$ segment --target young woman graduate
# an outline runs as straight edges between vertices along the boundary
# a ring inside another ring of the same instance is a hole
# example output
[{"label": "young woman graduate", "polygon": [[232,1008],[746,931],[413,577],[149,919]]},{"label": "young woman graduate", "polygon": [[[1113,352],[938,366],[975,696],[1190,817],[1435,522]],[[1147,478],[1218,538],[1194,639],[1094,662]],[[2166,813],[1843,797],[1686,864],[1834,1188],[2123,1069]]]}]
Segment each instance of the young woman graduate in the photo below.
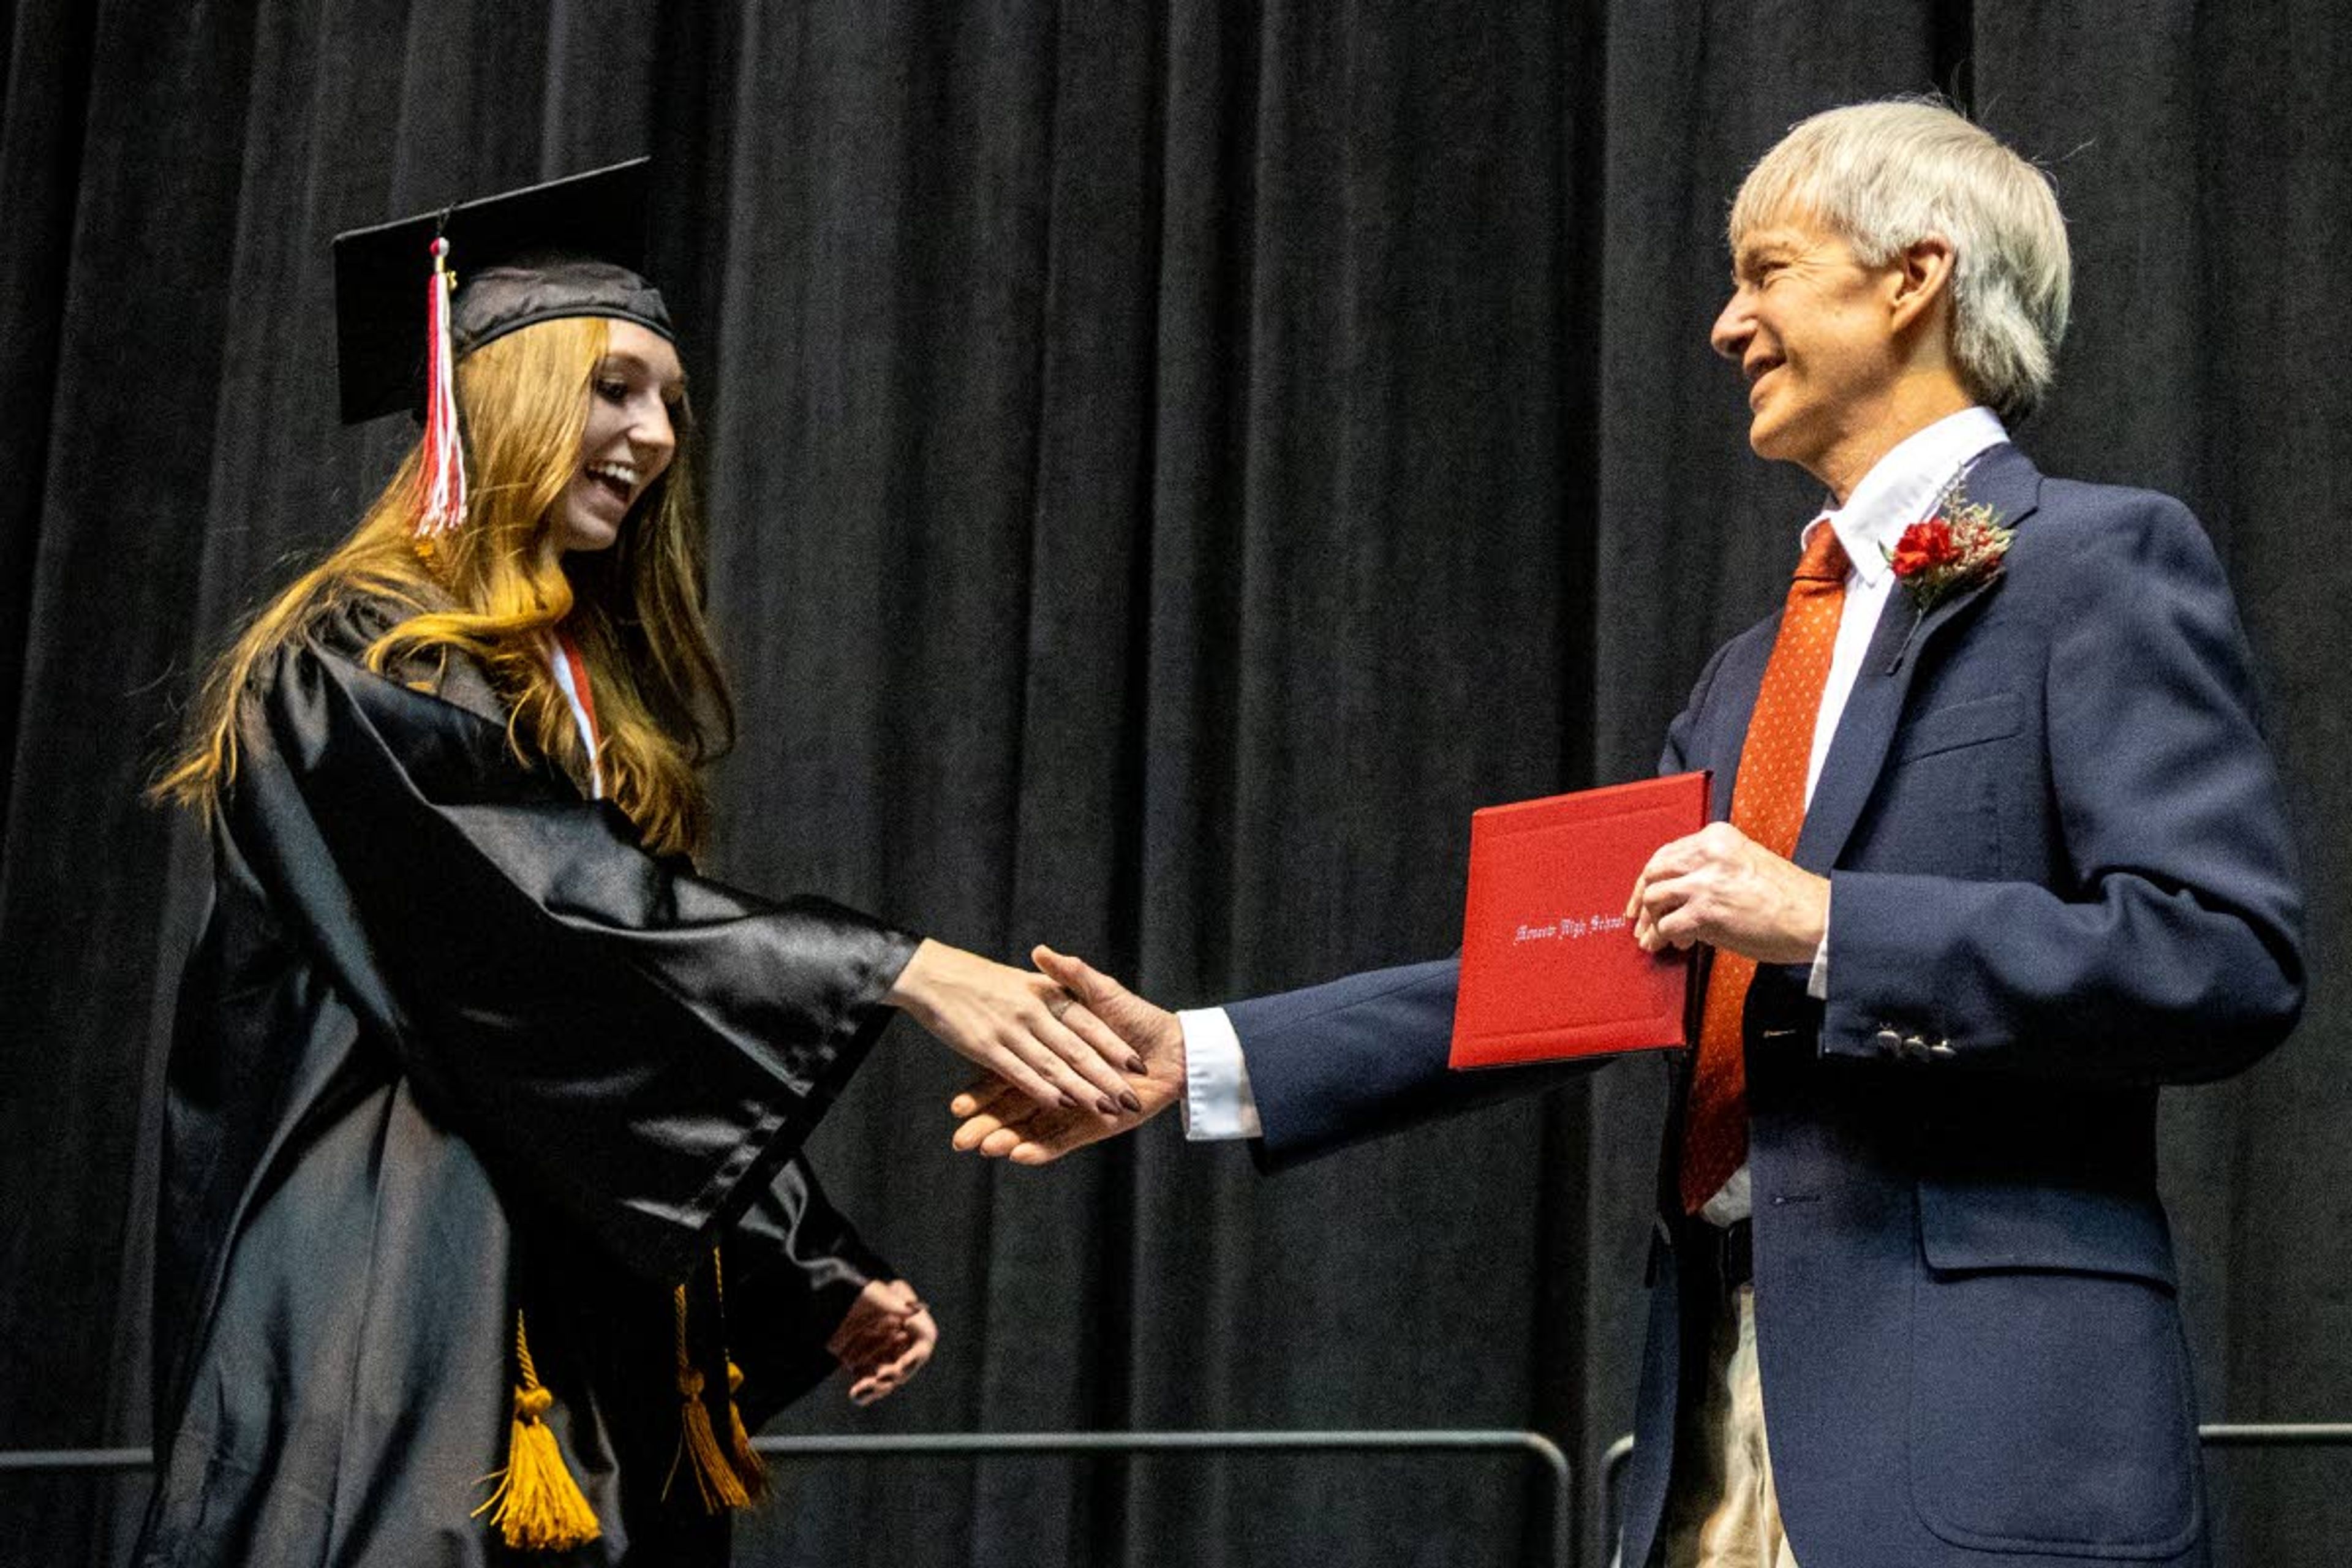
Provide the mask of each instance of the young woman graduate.
[{"label": "young woman graduate", "polygon": [[831,1370],[830,1339],[876,1393],[929,1352],[929,1320],[825,1204],[795,1151],[897,1008],[955,1049],[1048,1101],[1131,1109],[1127,1050],[1048,983],[808,896],[774,903],[695,875],[706,805],[697,766],[724,742],[730,714],[703,619],[682,381],[662,300],[639,275],[645,172],[641,163],[338,239],[344,417],[414,406],[417,304],[429,300],[424,437],[352,534],[262,612],[218,661],[160,792],[205,813],[215,847],[215,900],[184,979],[170,1068],[157,1281],[157,1488],[135,1560],[142,1564],[463,1564],[508,1560],[678,1565],[725,1561],[728,1510],[760,1489],[746,1432]]}]

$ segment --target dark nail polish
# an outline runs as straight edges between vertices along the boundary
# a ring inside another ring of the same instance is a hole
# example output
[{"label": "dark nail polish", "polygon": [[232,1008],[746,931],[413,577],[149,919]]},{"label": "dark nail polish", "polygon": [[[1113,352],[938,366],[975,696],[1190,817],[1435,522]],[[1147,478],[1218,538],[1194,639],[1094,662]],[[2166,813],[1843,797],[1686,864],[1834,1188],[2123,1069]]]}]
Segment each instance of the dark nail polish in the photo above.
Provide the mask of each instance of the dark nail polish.
[{"label": "dark nail polish", "polygon": [[1130,1056],[1127,1060],[1126,1068],[1129,1073],[1139,1076],[1147,1075],[1148,1066],[1139,1056]]},{"label": "dark nail polish", "polygon": [[1131,1091],[1122,1091],[1118,1098],[1121,1105],[1130,1113],[1139,1113],[1143,1108],[1140,1100]]},{"label": "dark nail polish", "polygon": [[1063,1108],[1075,1110],[1080,1108],[1076,1100],[1066,1091],[1062,1091],[1059,1095],[1059,1102]]},{"label": "dark nail polish", "polygon": [[1118,1110],[1118,1105],[1107,1095],[1098,1099],[1097,1103],[1098,1109],[1107,1116],[1117,1116]]}]

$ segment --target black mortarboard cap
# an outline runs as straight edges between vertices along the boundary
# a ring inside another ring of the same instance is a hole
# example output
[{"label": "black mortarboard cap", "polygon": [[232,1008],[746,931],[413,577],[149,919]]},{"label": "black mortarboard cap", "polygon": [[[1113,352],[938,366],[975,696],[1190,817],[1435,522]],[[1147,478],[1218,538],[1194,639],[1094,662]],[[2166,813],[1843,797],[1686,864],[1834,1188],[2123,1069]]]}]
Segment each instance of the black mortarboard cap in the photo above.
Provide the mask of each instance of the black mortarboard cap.
[{"label": "black mortarboard cap", "polygon": [[515,329],[559,317],[595,314],[635,321],[668,337],[673,335],[661,297],[643,277],[651,160],[640,159],[339,236],[333,241],[341,420],[355,423],[420,405],[425,384],[427,281],[433,274],[432,243],[437,235],[448,242],[447,268],[458,280],[451,306],[451,349],[456,357]]}]

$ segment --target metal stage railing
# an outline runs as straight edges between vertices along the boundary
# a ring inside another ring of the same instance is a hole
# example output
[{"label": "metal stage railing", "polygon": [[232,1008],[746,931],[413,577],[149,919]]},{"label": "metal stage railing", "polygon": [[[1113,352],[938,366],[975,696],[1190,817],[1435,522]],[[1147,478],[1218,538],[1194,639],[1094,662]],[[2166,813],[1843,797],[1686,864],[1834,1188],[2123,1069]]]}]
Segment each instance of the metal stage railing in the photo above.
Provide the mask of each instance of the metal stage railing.
[{"label": "metal stage railing", "polygon": [[[865,1436],[770,1436],[754,1440],[761,1453],[781,1459],[926,1458],[971,1458],[1024,1455],[1068,1457],[1101,1454],[1294,1452],[1517,1452],[1540,1458],[1551,1473],[1550,1558],[1556,1568],[1573,1568],[1577,1507],[1571,1465],[1551,1438],[1528,1430],[1371,1430],[951,1433]],[[2215,1423],[2200,1426],[2200,1444],[2207,1449],[2352,1447],[2352,1422],[2343,1423]],[[0,1450],[0,1474],[134,1472],[152,1466],[149,1448]],[[1629,1433],[1605,1449],[1597,1478],[1595,1562],[1606,1562],[1616,1532],[1622,1473],[1634,1447]]]},{"label": "metal stage railing", "polygon": [[[1530,1430],[1414,1430],[1131,1431],[912,1434],[897,1436],[776,1436],[755,1438],[754,1447],[773,1459],[939,1458],[975,1459],[999,1457],[1285,1452],[1344,1453],[1442,1452],[1509,1452],[1538,1458],[1552,1475],[1549,1554],[1554,1568],[1573,1568],[1577,1492],[1569,1458],[1552,1439]],[[107,1473],[142,1470],[152,1466],[152,1452],[147,1448],[0,1450],[0,1475],[63,1472]]]},{"label": "metal stage railing", "polygon": [[[2352,1446],[2352,1423],[2221,1423],[2200,1426],[2200,1445],[2208,1449],[2221,1448]],[[1634,1447],[1633,1435],[1626,1434],[1615,1440],[1602,1454],[1595,1516],[1601,1521],[1603,1559],[1617,1532],[1620,1487],[1622,1470]]]}]

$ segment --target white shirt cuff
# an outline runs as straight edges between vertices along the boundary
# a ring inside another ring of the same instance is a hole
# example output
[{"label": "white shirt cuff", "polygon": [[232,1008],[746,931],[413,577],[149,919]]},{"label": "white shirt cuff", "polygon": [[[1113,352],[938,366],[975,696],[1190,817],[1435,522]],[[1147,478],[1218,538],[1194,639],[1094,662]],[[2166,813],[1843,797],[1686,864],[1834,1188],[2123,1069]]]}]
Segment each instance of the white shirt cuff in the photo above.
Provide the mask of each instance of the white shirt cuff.
[{"label": "white shirt cuff", "polygon": [[1185,1091],[1181,1102],[1185,1136],[1189,1141],[1222,1141],[1262,1136],[1262,1129],[1240,1043],[1226,1013],[1221,1007],[1179,1012],[1178,1018],[1183,1034],[1186,1068]]}]

